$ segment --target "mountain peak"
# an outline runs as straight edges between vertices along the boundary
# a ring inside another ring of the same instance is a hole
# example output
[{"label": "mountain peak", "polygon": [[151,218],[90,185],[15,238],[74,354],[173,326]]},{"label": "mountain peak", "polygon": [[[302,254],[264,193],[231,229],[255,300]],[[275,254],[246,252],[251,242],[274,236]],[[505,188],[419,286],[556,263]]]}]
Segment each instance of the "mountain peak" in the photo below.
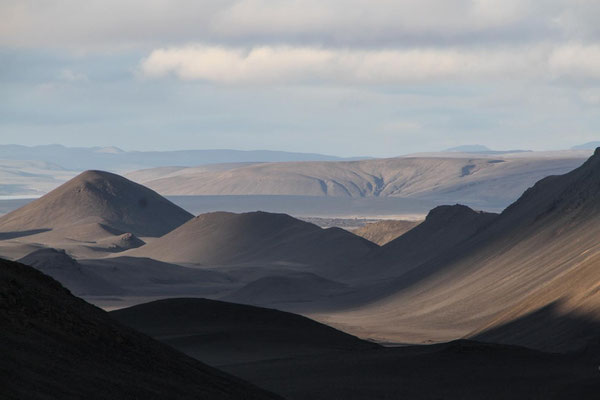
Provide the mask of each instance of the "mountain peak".
[{"label": "mountain peak", "polygon": [[41,229],[51,230],[89,223],[99,223],[122,232],[130,232],[138,236],[162,236],[192,218],[193,216],[152,190],[112,173],[95,170],[90,170],[82,173],[46,195],[7,215],[0,217],[0,231],[17,231]]}]

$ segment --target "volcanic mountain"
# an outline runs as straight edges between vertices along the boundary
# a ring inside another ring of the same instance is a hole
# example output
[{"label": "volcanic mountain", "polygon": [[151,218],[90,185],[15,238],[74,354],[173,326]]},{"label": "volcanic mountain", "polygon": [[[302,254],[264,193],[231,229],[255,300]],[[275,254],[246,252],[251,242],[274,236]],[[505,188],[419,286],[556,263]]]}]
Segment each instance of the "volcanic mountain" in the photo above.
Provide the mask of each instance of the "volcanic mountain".
[{"label": "volcanic mountain", "polygon": [[74,226],[84,227],[82,232],[77,232],[77,238],[85,237],[88,231],[99,231],[91,236],[97,236],[104,230],[106,236],[129,233],[139,236],[162,236],[192,218],[192,215],[151,190],[115,174],[101,171],[86,171],[44,196],[0,218],[0,232],[9,232],[39,233],[47,231],[61,232],[61,236],[68,235]]},{"label": "volcanic mountain", "polygon": [[254,212],[239,214],[224,212],[215,212],[200,215],[166,235],[129,253],[134,256],[143,256],[169,262],[214,265],[253,263],[276,263],[282,265],[328,264],[334,268],[354,259],[362,257],[378,246],[341,228],[323,229],[315,225],[294,218],[288,215],[262,212]]},{"label": "volcanic mountain", "polygon": [[167,398],[178,399],[274,399],[278,397],[199,362],[171,348],[114,321],[108,314],[73,296],[56,281],[31,267],[0,259],[0,352],[0,383],[3,398],[18,399],[60,398],[65,399],[123,399],[128,398],[161,399]]},{"label": "volcanic mountain", "polygon": [[[600,334],[595,325],[587,322],[600,321],[600,278],[597,267],[600,263],[600,175],[600,148],[580,167],[565,175],[548,177],[538,182],[488,225],[453,247],[381,286],[377,292],[387,294],[354,310],[332,316],[328,323],[353,324],[352,333],[376,332],[384,337],[401,341],[444,340],[470,335],[555,351],[571,350],[593,342]],[[553,333],[550,341],[544,327],[551,327]],[[582,326],[593,327],[584,334],[580,330]]]}]

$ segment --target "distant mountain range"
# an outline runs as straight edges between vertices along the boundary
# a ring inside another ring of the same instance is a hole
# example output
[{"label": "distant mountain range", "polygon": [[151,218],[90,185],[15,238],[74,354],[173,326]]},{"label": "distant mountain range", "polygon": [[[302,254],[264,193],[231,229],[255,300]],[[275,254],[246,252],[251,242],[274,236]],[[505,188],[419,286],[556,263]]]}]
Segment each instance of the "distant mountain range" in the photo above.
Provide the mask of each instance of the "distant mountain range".
[{"label": "distant mountain range", "polygon": [[164,151],[125,151],[115,147],[67,147],[55,144],[29,147],[20,145],[0,145],[0,160],[33,160],[56,164],[66,169],[80,171],[91,169],[99,169],[117,172],[146,168],[165,166],[193,166],[220,163],[258,162],[311,161],[325,161],[363,159],[367,157],[346,158],[320,154],[262,150],[247,151],[224,149],[196,150]]},{"label": "distant mountain range", "polygon": [[471,153],[482,154],[503,154],[516,153],[529,152],[532,150],[502,150],[504,151],[493,150],[483,145],[464,145],[460,146],[454,147],[444,150],[446,152]]},{"label": "distant mountain range", "polygon": [[592,141],[587,143],[575,146],[574,146],[570,149],[575,150],[593,150],[600,146],[600,141]]}]

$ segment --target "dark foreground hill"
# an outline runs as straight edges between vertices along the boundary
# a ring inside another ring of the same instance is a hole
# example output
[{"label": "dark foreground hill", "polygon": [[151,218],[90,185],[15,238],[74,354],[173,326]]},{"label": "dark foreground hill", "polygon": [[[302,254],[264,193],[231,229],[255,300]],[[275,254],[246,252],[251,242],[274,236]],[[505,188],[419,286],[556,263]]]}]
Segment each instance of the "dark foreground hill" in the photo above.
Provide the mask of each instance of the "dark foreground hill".
[{"label": "dark foreground hill", "polygon": [[298,315],[262,308],[202,299],[168,299],[140,305],[109,313],[116,319],[148,334],[196,358],[218,364],[220,368],[291,399],[465,399],[595,399],[600,388],[596,359],[593,354],[561,355],[544,353],[519,347],[463,341],[436,345],[386,348],[364,341]]},{"label": "dark foreground hill", "polygon": [[274,391],[291,400],[326,400],[333,399],[356,400],[385,399],[504,400],[546,400],[597,399],[600,392],[600,382],[597,363],[568,356],[546,354],[522,348],[465,341],[458,341],[445,344],[391,348],[289,359],[284,359],[227,366],[223,369],[256,384]]},{"label": "dark foreground hill", "polygon": [[276,310],[213,300],[192,298],[160,300],[110,312],[111,316],[122,323],[156,338],[186,353],[213,365],[220,365],[279,358],[312,355],[343,351],[372,349],[380,347],[302,316]]},{"label": "dark foreground hill", "polygon": [[0,376],[1,399],[242,399],[274,399],[278,397],[192,359],[142,334],[118,324],[104,312],[73,296],[57,282],[33,268],[17,263],[0,260]]}]

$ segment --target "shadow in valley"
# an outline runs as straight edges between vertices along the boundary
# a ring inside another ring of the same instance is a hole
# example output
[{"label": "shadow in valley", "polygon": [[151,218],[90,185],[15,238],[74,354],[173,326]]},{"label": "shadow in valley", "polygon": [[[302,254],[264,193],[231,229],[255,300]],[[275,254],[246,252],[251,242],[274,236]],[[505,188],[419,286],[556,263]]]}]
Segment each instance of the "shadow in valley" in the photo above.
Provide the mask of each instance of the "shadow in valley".
[{"label": "shadow in valley", "polygon": [[0,232],[0,240],[8,240],[23,237],[29,236],[46,232],[51,231],[51,229],[35,229],[33,230],[20,231],[4,232]]}]

